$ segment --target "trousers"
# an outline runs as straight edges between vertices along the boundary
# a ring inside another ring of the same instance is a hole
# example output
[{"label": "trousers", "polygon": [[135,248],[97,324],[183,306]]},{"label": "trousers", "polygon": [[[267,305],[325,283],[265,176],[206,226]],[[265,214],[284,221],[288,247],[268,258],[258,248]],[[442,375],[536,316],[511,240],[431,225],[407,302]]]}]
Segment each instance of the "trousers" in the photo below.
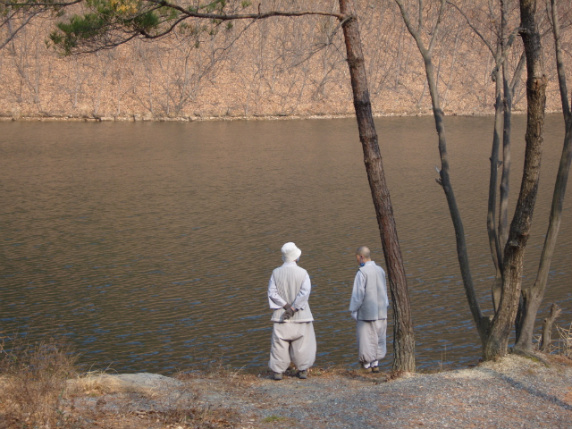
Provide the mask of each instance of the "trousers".
[{"label": "trousers", "polygon": [[306,370],[314,364],[317,347],[314,329],[312,322],[305,322],[301,323],[274,323],[271,344],[269,367],[273,372],[282,373],[287,370],[291,362],[296,366],[297,370],[301,371]]},{"label": "trousers", "polygon": [[357,337],[359,361],[365,364],[374,362],[383,358],[386,354],[386,341],[387,319],[379,319],[381,320],[367,321],[358,320],[356,329]]}]

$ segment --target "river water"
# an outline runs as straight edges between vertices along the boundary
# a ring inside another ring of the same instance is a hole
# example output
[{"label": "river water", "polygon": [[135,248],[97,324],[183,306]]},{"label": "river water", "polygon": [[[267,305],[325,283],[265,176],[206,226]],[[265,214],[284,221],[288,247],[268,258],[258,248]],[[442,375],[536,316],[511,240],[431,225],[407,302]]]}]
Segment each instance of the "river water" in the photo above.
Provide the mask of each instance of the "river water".
[{"label": "river water", "polygon": [[[8,344],[14,336],[26,336],[29,341],[64,335],[81,355],[81,362],[93,369],[111,368],[120,372],[145,371],[172,373],[216,361],[255,372],[267,366],[271,325],[265,289],[272,269],[281,264],[280,249],[285,241],[294,241],[303,251],[300,264],[309,271],[313,287],[311,298],[318,344],[317,366],[335,365],[357,365],[353,322],[347,311],[355,270],[354,248],[363,244],[371,246],[376,262],[383,264],[380,241],[354,118],[335,120],[259,121],[181,123],[86,123],[22,122],[0,123],[0,333]],[[443,192],[436,183],[437,143],[432,118],[393,118],[376,120],[410,289],[419,368],[458,367],[476,362],[480,355],[479,341],[466,303],[455,254],[454,234]],[[494,274],[487,246],[486,211],[492,118],[451,118],[447,119],[452,178],[468,237],[472,271],[484,309],[490,311],[489,288]],[[540,193],[526,259],[526,282],[532,282],[545,230],[555,174],[563,139],[563,124],[560,116],[548,116]],[[568,326],[572,319],[572,217],[569,191],[541,318],[550,303],[557,302],[564,310],[560,323]],[[523,152],[524,118],[515,118],[511,208],[519,186]],[[391,343],[384,366],[389,367],[392,356]],[[387,330],[391,340],[392,322]]]}]

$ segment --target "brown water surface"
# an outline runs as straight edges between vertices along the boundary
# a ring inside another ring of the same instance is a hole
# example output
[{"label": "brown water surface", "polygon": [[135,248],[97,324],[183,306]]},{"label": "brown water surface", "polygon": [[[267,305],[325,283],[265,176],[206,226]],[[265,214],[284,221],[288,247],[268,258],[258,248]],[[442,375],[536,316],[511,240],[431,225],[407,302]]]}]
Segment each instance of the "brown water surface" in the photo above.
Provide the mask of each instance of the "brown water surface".
[{"label": "brown water surface", "polygon": [[[309,271],[313,286],[311,300],[319,351],[316,365],[356,365],[354,325],[347,311],[355,269],[354,249],[360,244],[371,246],[375,260],[383,265],[379,236],[354,119],[325,120],[177,123],[0,123],[0,335],[26,335],[33,340],[56,334],[68,336],[82,355],[82,362],[95,368],[110,367],[118,371],[154,371],[168,373],[218,359],[235,367],[259,370],[267,365],[271,325],[265,289],[272,269],[281,263],[279,249],[285,241],[294,241],[303,251],[300,265]],[[389,118],[376,121],[410,287],[419,368],[436,368],[441,364],[456,367],[476,362],[480,355],[479,340],[469,314],[456,259],[454,235],[442,189],[436,184],[437,142],[432,118]],[[453,183],[465,225],[473,273],[484,310],[490,310],[489,290],[493,274],[485,227],[492,118],[446,118]],[[563,136],[561,116],[549,116],[539,197],[526,262],[526,282],[531,282],[538,263]],[[552,301],[563,307],[562,325],[572,320],[572,220],[569,191],[541,318]],[[511,208],[519,186],[523,147],[524,118],[515,119]]]}]

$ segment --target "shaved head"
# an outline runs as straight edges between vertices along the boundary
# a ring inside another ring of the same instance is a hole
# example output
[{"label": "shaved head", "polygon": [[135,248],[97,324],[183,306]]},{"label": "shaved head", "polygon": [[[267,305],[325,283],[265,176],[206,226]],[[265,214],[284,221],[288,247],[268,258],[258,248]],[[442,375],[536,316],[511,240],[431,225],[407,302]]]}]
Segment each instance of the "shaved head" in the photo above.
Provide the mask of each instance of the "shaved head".
[{"label": "shaved head", "polygon": [[356,255],[361,256],[365,259],[370,259],[371,255],[370,250],[369,248],[365,246],[360,246],[356,251]]}]

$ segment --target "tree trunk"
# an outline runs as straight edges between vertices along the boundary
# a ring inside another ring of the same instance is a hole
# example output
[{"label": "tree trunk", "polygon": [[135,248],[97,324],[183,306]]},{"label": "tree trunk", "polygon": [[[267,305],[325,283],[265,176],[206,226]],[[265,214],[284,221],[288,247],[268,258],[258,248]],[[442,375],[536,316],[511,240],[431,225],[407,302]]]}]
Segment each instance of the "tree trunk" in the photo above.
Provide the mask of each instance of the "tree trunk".
[{"label": "tree trunk", "polygon": [[513,73],[512,79],[509,85],[508,81],[506,60],[502,65],[503,73],[504,97],[504,115],[503,138],[502,175],[500,189],[500,197],[499,220],[498,232],[500,243],[504,246],[508,240],[508,207],[510,183],[511,157],[512,106],[515,89],[520,81],[520,76],[524,65],[525,55],[523,51],[517,66]]},{"label": "tree trunk", "polygon": [[537,313],[543,299],[547,283],[550,265],[554,250],[561,221],[563,205],[572,157],[572,115],[567,97],[567,89],[564,66],[560,44],[558,18],[556,6],[552,0],[553,31],[554,35],[557,65],[563,112],[566,128],[563,148],[556,180],[554,188],[548,229],[546,234],[539,267],[535,281],[532,287],[523,291],[523,316],[518,331],[517,341],[515,345],[516,350],[527,352],[532,350],[533,331]]},{"label": "tree trunk", "polygon": [[536,8],[536,0],[520,0],[521,18],[521,35],[525,48],[527,67],[527,118],[525,162],[521,187],[514,216],[510,228],[508,240],[504,250],[503,265],[503,287],[499,309],[492,321],[491,329],[484,348],[484,359],[491,360],[505,355],[508,351],[508,343],[510,332],[516,317],[522,282],[523,265],[525,250],[530,231],[535,203],[538,190],[546,97],[545,93],[547,82],[546,76],[542,74],[540,36],[535,18]]},{"label": "tree trunk", "polygon": [[491,254],[495,268],[496,276],[500,277],[501,264],[500,257],[501,253],[500,249],[499,238],[497,234],[496,209],[499,161],[499,155],[500,143],[503,125],[502,81],[501,69],[498,66],[495,75],[495,116],[493,136],[493,140],[490,159],[489,196],[487,218],[487,228],[489,240],[489,245]]},{"label": "tree trunk", "polygon": [[364,154],[364,161],[375,208],[388,275],[389,287],[392,299],[394,319],[394,351],[393,370],[415,372],[415,341],[411,316],[408,288],[393,212],[390,196],[386,181],[372,112],[364,60],[357,18],[350,9],[351,0],[339,0],[341,14],[345,16],[342,22],[354,100],[354,105],[357,119],[360,138]]},{"label": "tree trunk", "polygon": [[540,346],[540,350],[543,352],[548,353],[552,341],[551,337],[553,324],[556,318],[560,315],[561,311],[560,307],[556,304],[552,304],[549,316],[544,319],[542,337]]},{"label": "tree trunk", "polygon": [[[500,143],[503,125],[503,118],[504,104],[502,101],[502,74],[497,60],[497,65],[495,75],[495,116],[492,147],[491,149],[490,164],[489,192],[487,218],[487,228],[490,252],[495,269],[495,276],[491,290],[492,294],[492,301],[495,313],[498,309],[498,305],[500,300],[502,263],[501,258],[502,252],[497,229],[496,212],[498,178]],[[499,48],[503,46],[499,42]]]},{"label": "tree trunk", "polygon": [[450,178],[444,121],[444,114],[440,107],[434,75],[434,71],[432,63],[430,59],[424,55],[425,59],[426,74],[433,105],[435,123],[439,141],[439,151],[441,160],[440,183],[444,191],[448,204],[450,215],[454,226],[458,259],[466,295],[471,313],[475,322],[480,339],[483,344],[488,335],[489,325],[489,318],[483,317],[477,298],[470,269],[465,233],[460,213]]},{"label": "tree trunk", "polygon": [[[525,62],[525,54],[523,51],[517,66],[514,71],[512,81],[508,84],[506,60],[503,64],[504,108],[503,149],[503,168],[500,189],[500,200],[499,221],[498,234],[500,242],[504,247],[508,241],[508,213],[509,189],[511,162],[511,137],[512,101],[516,86],[520,80],[520,76]],[[519,307],[515,324],[518,338],[523,313],[522,298],[519,302]],[[500,300],[500,293],[502,293],[502,275],[499,281],[499,302]]]},{"label": "tree trunk", "polygon": [[483,346],[488,335],[490,321],[488,317],[483,317],[476,294],[472,277],[470,270],[465,233],[459,209],[456,200],[450,178],[444,119],[445,115],[440,105],[434,67],[432,61],[431,48],[434,38],[437,33],[439,23],[443,13],[445,2],[441,0],[441,8],[438,20],[432,31],[432,39],[428,48],[426,48],[421,36],[422,21],[421,10],[419,12],[419,29],[415,28],[401,0],[395,0],[399,8],[407,28],[414,39],[423,58],[426,72],[426,80],[431,98],[436,129],[438,136],[438,143],[441,166],[438,182],[443,188],[447,201],[451,218],[455,231],[457,255],[464,287],[470,310],[476,325]]}]

